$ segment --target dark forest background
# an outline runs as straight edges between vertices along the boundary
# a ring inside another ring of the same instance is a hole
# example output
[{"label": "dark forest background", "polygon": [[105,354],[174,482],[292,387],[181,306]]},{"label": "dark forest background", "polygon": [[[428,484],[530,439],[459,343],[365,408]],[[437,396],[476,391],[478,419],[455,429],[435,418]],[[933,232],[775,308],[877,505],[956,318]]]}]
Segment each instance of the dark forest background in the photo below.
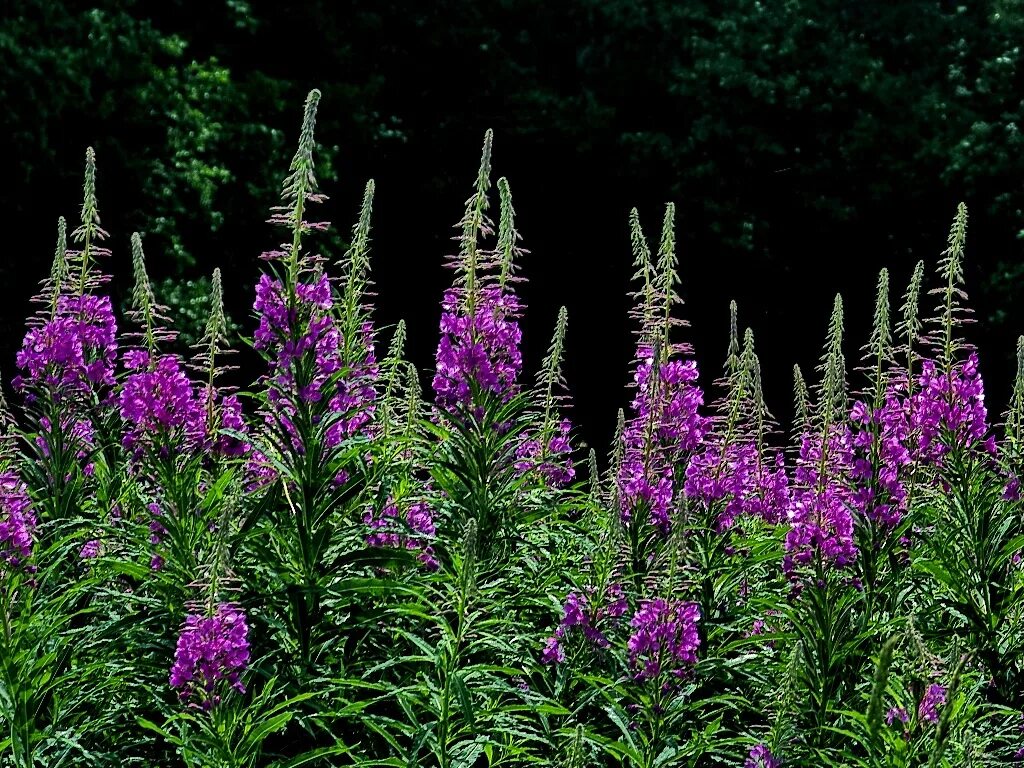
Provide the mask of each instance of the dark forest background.
[{"label": "dark forest background", "polygon": [[196,325],[211,270],[223,268],[231,316],[247,334],[257,255],[278,237],[264,222],[292,153],[306,91],[323,90],[318,130],[320,173],[334,234],[322,242],[325,253],[339,256],[367,178],[376,179],[374,262],[379,324],[408,320],[412,358],[424,370],[432,365],[441,292],[450,279],[440,265],[472,185],[484,129],[496,132],[494,172],[509,177],[525,245],[527,363],[539,363],[561,302],[570,310],[567,371],[584,437],[602,450],[626,393],[631,346],[626,293],[631,259],[626,215],[636,205],[650,237],[656,237],[665,201],[676,201],[685,311],[706,382],[717,376],[726,351],[729,299],[739,301],[741,324],[754,327],[766,374],[769,406],[788,421],[792,364],[814,365],[835,291],[846,298],[849,358],[866,338],[877,270],[890,267],[896,302],[918,258],[935,263],[959,199],[970,207],[968,288],[979,320],[970,337],[980,346],[991,411],[1001,412],[1009,393],[1015,337],[1024,329],[1024,137],[1024,1],[928,2],[917,0],[717,0],[713,3],[646,0],[420,0],[76,2],[4,0],[0,34],[0,223],[6,239],[0,274],[6,298],[0,310],[0,366],[9,377],[35,283],[49,270],[57,215],[77,216],[84,148],[97,148],[102,224],[113,233],[115,288],[123,297],[129,277],[128,239],[133,230],[142,231],[150,267],[183,326]]}]

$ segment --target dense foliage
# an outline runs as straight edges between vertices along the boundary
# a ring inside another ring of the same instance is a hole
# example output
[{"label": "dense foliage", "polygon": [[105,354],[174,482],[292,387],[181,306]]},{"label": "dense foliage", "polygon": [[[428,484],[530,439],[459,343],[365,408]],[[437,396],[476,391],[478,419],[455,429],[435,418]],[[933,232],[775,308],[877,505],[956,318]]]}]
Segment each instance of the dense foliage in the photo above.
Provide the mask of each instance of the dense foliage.
[{"label": "dense foliage", "polygon": [[569,318],[561,311],[544,364],[531,382],[523,373],[521,242],[507,178],[497,180],[497,216],[492,215],[491,132],[487,133],[475,186],[456,228],[451,287],[444,292],[431,394],[403,354],[406,326],[378,330],[369,303],[371,180],[343,255],[320,256],[310,242],[328,228],[314,214],[324,199],[314,169],[317,90],[308,96],[297,149],[270,217],[283,242],[262,254],[251,346],[264,360],[264,374],[245,392],[223,384],[231,352],[219,270],[210,278],[212,312],[190,355],[181,356],[147,273],[141,236],[130,238],[135,281],[130,311],[119,318],[108,293],[94,151],[87,152],[80,223],[70,234],[61,218],[54,258],[17,357],[16,414],[4,404],[0,502],[0,759],[3,765],[378,766],[922,766],[1001,765],[1024,758],[1024,525],[1019,488],[1024,448],[1024,337],[1012,403],[998,430],[986,408],[977,352],[964,341],[966,208],[959,206],[933,285],[922,262],[915,267],[898,313],[890,313],[889,272],[879,275],[873,327],[849,390],[841,298],[837,296],[814,386],[797,369],[792,437],[786,440],[765,404],[753,332],[740,333],[735,303],[723,372],[709,387],[680,331],[674,206],[668,206],[653,250],[634,210],[630,222],[635,267],[633,388],[604,471],[596,454],[580,455],[562,364]]}]

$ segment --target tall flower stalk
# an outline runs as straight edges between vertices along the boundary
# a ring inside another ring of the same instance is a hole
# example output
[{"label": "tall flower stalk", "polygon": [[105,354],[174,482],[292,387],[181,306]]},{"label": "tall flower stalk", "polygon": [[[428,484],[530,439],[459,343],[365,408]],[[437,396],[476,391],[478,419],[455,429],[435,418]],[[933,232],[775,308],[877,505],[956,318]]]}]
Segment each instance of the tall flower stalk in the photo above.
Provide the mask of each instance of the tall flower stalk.
[{"label": "tall flower stalk", "polygon": [[671,530],[682,497],[681,488],[687,458],[703,443],[709,424],[699,411],[703,403],[703,394],[697,383],[698,373],[696,360],[684,358],[690,351],[687,346],[673,340],[672,333],[683,322],[673,316],[673,309],[680,301],[676,291],[678,281],[674,226],[674,205],[666,207],[657,259],[653,261],[635,209],[631,213],[631,232],[634,250],[635,279],[640,284],[634,295],[637,303],[631,315],[639,325],[633,381],[634,392],[630,417],[625,421],[621,435],[621,457],[617,463],[617,496],[621,518],[630,542],[632,573],[640,579],[650,566],[655,549]]}]

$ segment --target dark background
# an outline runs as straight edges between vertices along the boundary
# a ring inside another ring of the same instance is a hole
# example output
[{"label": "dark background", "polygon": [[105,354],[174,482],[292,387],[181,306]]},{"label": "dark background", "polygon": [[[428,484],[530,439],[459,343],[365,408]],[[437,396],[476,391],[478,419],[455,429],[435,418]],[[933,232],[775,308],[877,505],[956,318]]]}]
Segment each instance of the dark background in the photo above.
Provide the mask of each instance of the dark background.
[{"label": "dark background", "polygon": [[835,291],[847,299],[848,359],[867,338],[874,282],[881,265],[892,271],[894,305],[920,257],[933,267],[959,200],[969,206],[968,287],[980,322],[969,335],[980,346],[991,411],[1001,412],[1010,390],[1015,340],[1022,323],[1024,199],[1024,3],[813,0],[678,2],[651,0],[224,1],[79,2],[4,0],[0,34],[0,124],[5,147],[0,156],[0,224],[6,240],[0,271],[7,299],[0,310],[0,361],[9,378],[33,287],[49,268],[57,215],[77,216],[84,148],[97,148],[102,224],[112,232],[114,291],[124,297],[130,279],[128,237],[142,231],[150,269],[184,329],[201,322],[206,277],[216,265],[224,269],[229,310],[244,333],[251,332],[251,291],[261,253],[279,236],[263,223],[294,149],[304,95],[313,86],[323,91],[318,129],[320,176],[335,234],[321,241],[325,254],[340,255],[367,178],[375,178],[374,259],[379,324],[408,320],[411,357],[424,370],[432,366],[441,293],[450,278],[440,266],[472,185],[484,129],[495,129],[494,177],[508,175],[525,245],[527,365],[539,363],[561,302],[570,310],[567,371],[583,436],[603,453],[618,408],[625,404],[631,341],[626,293],[630,270],[627,212],[636,205],[650,237],[656,239],[665,201],[676,201],[685,312],[706,383],[717,376],[725,354],[729,299],[739,300],[740,320],[756,332],[771,408],[788,421],[792,363],[809,368],[818,355]]}]

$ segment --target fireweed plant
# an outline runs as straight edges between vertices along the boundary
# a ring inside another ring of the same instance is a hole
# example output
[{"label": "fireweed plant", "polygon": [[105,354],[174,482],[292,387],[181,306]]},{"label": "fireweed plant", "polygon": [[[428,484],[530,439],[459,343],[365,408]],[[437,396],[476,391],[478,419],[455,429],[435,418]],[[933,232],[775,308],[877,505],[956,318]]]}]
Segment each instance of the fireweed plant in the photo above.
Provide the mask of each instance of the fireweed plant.
[{"label": "fireweed plant", "polygon": [[320,93],[307,98],[296,149],[269,220],[280,241],[255,260],[250,346],[263,363],[252,386],[235,391],[223,279],[214,271],[206,332],[194,348],[182,349],[151,289],[141,234],[127,238],[135,284],[123,315],[107,289],[108,234],[100,226],[96,157],[88,150],[78,224],[60,219],[52,268],[42,281],[15,365],[12,407],[0,402],[0,766],[532,766],[860,766],[871,768],[1008,765],[1024,759],[1024,534],[1020,483],[1024,465],[1024,336],[1008,409],[999,416],[988,411],[963,283],[968,212],[960,206],[933,277],[920,262],[897,298],[887,270],[879,274],[872,332],[848,367],[843,298],[836,296],[820,362],[812,377],[794,369],[794,409],[784,426],[767,407],[754,335],[732,303],[721,371],[699,370],[682,321],[673,205],[665,208],[655,247],[634,210],[628,219],[635,271],[633,380],[605,463],[578,442],[562,361],[572,334],[563,308],[538,372],[523,371],[524,247],[506,177],[492,183],[493,136],[488,131],[471,195],[456,226],[432,372],[425,376],[405,358],[406,326],[378,327],[373,316],[370,248],[374,183],[370,180],[343,253],[320,255],[315,125]]}]

